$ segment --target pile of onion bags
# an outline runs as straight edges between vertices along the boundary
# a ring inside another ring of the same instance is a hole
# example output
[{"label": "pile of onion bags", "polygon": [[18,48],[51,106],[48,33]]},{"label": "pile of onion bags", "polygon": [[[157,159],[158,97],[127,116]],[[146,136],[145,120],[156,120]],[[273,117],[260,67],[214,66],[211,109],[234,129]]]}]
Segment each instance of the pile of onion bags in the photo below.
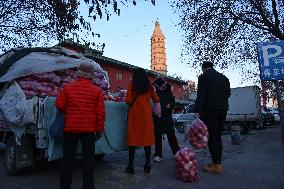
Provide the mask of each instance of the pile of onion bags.
[{"label": "pile of onion bags", "polygon": [[113,96],[110,92],[109,90],[104,90],[103,92],[104,100],[107,101],[115,101],[115,97],[113,97]]},{"label": "pile of onion bags", "polygon": [[103,73],[95,72],[94,71],[93,79],[93,83],[97,86],[101,88],[103,90],[108,90],[109,88],[109,84]]},{"label": "pile of onion bags", "polygon": [[[33,97],[34,96],[38,96],[42,97],[47,96],[57,96],[65,84],[73,82],[74,80],[78,78],[75,69],[63,69],[65,70],[60,70],[52,72],[36,74],[33,74],[26,76],[18,78],[17,81],[26,96],[27,100]],[[112,96],[110,95],[109,90],[109,84],[103,73],[94,72],[93,79],[93,83],[104,91],[104,96],[105,100],[114,100]]]},{"label": "pile of onion bags", "polygon": [[194,147],[198,149],[205,148],[207,147],[208,137],[208,130],[206,126],[203,121],[202,121],[198,118],[197,118],[192,121],[191,125],[188,130],[189,139],[189,143]]},{"label": "pile of onion bags", "polygon": [[197,167],[197,162],[196,157],[194,152],[191,148],[185,147],[184,147],[177,152],[175,156],[176,166],[176,176],[177,178],[186,182],[194,182],[199,180],[198,172]]},{"label": "pile of onion bags", "polygon": [[119,102],[125,102],[125,99],[127,94],[127,90],[120,90],[116,95],[115,94],[114,101]]},{"label": "pile of onion bags", "polygon": [[57,71],[52,72],[36,74],[33,74],[26,76],[18,78],[17,81],[26,96],[27,99],[31,98],[34,96],[57,96],[62,88],[64,84],[69,83],[73,81],[77,78],[77,76],[74,69],[67,69],[63,70]]}]

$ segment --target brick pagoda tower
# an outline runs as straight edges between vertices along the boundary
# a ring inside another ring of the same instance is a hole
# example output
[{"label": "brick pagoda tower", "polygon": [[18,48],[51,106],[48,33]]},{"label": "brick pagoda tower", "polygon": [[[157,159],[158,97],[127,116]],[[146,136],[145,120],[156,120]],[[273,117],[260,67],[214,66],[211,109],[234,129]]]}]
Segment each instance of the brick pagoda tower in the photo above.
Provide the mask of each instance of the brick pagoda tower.
[{"label": "brick pagoda tower", "polygon": [[165,42],[165,37],[162,31],[161,32],[160,24],[157,20],[155,23],[155,28],[152,35],[151,40],[151,70],[159,73],[165,75],[167,75],[166,53]]}]

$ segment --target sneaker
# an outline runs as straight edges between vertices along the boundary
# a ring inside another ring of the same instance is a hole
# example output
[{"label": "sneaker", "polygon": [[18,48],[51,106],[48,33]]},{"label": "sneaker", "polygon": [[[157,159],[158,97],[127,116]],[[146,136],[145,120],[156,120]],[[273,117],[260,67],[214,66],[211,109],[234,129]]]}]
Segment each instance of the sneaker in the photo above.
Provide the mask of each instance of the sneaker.
[{"label": "sneaker", "polygon": [[222,165],[220,164],[216,164],[212,163],[212,164],[207,165],[203,167],[203,171],[206,172],[218,174],[221,174],[223,171]]},{"label": "sneaker", "polygon": [[155,156],[154,159],[155,162],[159,162],[162,161],[162,157],[158,156]]}]

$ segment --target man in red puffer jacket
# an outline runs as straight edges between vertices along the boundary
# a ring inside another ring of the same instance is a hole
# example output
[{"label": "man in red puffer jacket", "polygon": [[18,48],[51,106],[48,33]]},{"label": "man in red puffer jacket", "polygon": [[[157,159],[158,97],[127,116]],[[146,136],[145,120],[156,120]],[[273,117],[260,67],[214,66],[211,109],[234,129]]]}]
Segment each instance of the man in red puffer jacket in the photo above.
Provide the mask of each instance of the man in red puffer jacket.
[{"label": "man in red puffer jacket", "polygon": [[104,100],[103,96],[102,89],[96,86],[92,82],[92,78],[94,71],[94,67],[92,63],[83,63],[78,68],[78,73],[79,78],[73,82],[65,85],[63,89],[58,96],[55,103],[56,107],[62,112],[64,113],[64,134],[63,157],[60,179],[60,189],[70,189],[71,187],[73,166],[78,140],[80,139],[82,145],[83,161],[83,189],[94,189],[94,164],[95,142],[95,135],[102,132],[104,128],[105,114]]}]

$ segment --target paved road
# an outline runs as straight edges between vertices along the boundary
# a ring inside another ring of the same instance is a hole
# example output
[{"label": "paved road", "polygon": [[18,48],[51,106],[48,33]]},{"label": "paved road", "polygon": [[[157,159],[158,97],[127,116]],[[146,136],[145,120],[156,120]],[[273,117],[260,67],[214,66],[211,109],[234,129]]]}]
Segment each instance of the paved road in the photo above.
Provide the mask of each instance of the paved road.
[{"label": "paved road", "polygon": [[[284,148],[280,141],[280,128],[278,126],[261,131],[253,132],[248,135],[242,136],[242,145],[233,147],[230,143],[230,135],[226,134],[223,135],[224,151],[224,160],[223,162],[225,170],[223,175],[214,175],[201,172],[201,166],[209,162],[210,158],[208,151],[203,151],[197,152],[199,168],[199,172],[201,179],[198,183],[186,183],[175,179],[175,165],[166,141],[164,141],[164,161],[152,164],[153,170],[151,174],[145,175],[143,172],[144,159],[143,150],[138,150],[135,161],[135,172],[134,176],[123,173],[128,160],[128,156],[127,152],[121,152],[108,155],[101,161],[96,162],[95,173],[95,178],[96,188],[145,188],[149,189],[154,188],[183,188],[188,188],[203,189],[207,188],[214,189],[228,189],[265,188],[284,189]],[[35,168],[24,171],[21,176],[14,177],[6,174],[4,166],[4,154],[3,145],[0,143],[0,189],[54,189],[58,188],[58,183],[60,162],[58,161],[43,163]],[[77,161],[73,177],[73,189],[81,189],[81,161]],[[181,146],[187,146],[188,142],[183,142],[183,135],[178,135]]]}]

